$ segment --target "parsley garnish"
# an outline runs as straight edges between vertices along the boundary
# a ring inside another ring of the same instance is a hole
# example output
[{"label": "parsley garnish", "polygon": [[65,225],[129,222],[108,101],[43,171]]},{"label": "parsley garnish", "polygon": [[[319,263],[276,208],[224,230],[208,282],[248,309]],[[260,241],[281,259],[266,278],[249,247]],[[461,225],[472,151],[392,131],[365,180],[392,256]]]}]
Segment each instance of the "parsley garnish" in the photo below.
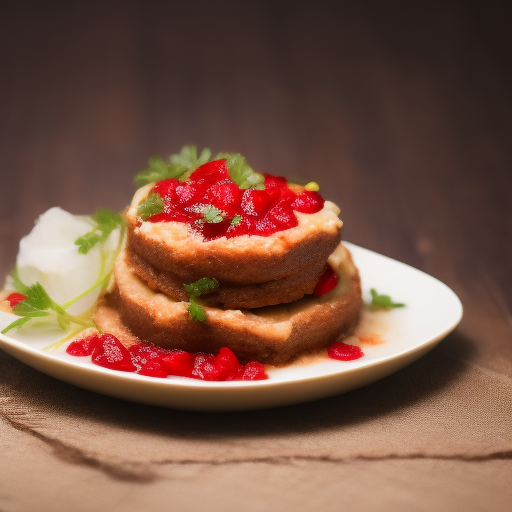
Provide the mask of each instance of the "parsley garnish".
[{"label": "parsley garnish", "polygon": [[206,320],[207,316],[205,311],[192,297],[189,302],[189,308],[188,310],[191,317],[197,321],[202,322]]},{"label": "parsley garnish", "polygon": [[372,296],[372,301],[370,307],[377,309],[388,309],[404,307],[406,305],[402,303],[394,303],[389,295],[383,295],[379,294],[373,287],[370,291]]},{"label": "parsley garnish", "polygon": [[104,208],[99,208],[92,217],[93,220],[96,224],[93,229],[77,239],[74,243],[79,246],[78,252],[82,254],[86,254],[95,246],[99,243],[105,242],[113,230],[122,224],[123,220],[121,215]]},{"label": "parsley garnish", "polygon": [[243,219],[243,218],[241,215],[237,214],[232,218],[231,223],[231,225],[235,226],[241,223]]},{"label": "parsley garnish", "polygon": [[158,194],[152,191],[148,196],[146,200],[142,201],[137,208],[137,212],[140,218],[145,221],[152,216],[156,214],[164,212],[164,202],[162,197]]},{"label": "parsley garnish", "polygon": [[210,160],[211,152],[208,148],[204,148],[198,156],[196,146],[193,145],[183,146],[179,154],[174,154],[169,157],[169,164],[166,164],[160,156],[156,156],[149,159],[149,167],[140,172],[135,179],[136,184],[140,186],[170,178],[182,178],[187,173],[191,172]]},{"label": "parsley garnish", "polygon": [[204,277],[193,283],[184,285],[186,291],[189,296],[189,306],[188,310],[191,317],[196,320],[202,322],[206,321],[206,311],[197,303],[197,299],[202,295],[209,293],[214,290],[219,286],[217,279]]},{"label": "parsley garnish", "polygon": [[171,165],[179,165],[188,169],[186,170],[194,170],[206,163],[210,161],[211,153],[210,148],[203,148],[199,156],[197,154],[197,147],[193,145],[183,146],[179,154],[174,154],[170,156],[170,161]]},{"label": "parsley garnish", "polygon": [[224,219],[224,213],[219,209],[212,205],[206,205],[202,208],[201,212],[204,216],[204,221],[208,223],[221,223]]},{"label": "parsley garnish", "polygon": [[264,176],[254,171],[247,163],[245,158],[237,152],[236,154],[230,153],[219,153],[216,157],[216,159],[226,159],[226,163],[232,180],[242,189],[247,189],[251,188],[258,189],[264,189]]},{"label": "parsley garnish", "polygon": [[71,322],[85,327],[91,325],[91,322],[84,321],[66,312],[64,308],[53,301],[41,284],[37,282],[33,285],[28,287],[22,283],[17,275],[17,270],[13,270],[12,276],[16,287],[21,283],[21,288],[26,298],[13,307],[13,311],[16,315],[22,317],[8,325],[1,333],[5,333],[14,328],[19,328],[31,319],[43,317],[55,316],[57,321],[62,328],[68,328]]}]

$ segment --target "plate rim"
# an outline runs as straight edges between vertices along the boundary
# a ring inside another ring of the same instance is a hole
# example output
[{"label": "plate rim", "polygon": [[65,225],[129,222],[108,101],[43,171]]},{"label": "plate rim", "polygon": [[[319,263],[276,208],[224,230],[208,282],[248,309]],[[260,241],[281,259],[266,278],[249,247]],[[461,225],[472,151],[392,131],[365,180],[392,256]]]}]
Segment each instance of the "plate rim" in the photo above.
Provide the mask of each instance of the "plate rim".
[{"label": "plate rim", "polygon": [[[41,362],[41,367],[46,362],[64,371],[75,369],[86,375],[99,375],[101,380],[130,381],[130,387],[139,384],[143,387],[151,388],[156,387],[164,389],[206,393],[217,392],[229,394],[241,390],[262,390],[262,392],[289,387],[300,383],[305,384],[339,378],[391,363],[405,360],[402,368],[433,348],[457,327],[463,317],[463,305],[453,290],[440,280],[408,264],[368,249],[343,241],[350,251],[365,253],[371,257],[381,258],[391,264],[402,266],[434,282],[441,287],[456,309],[450,324],[432,338],[411,347],[406,347],[395,353],[360,362],[356,365],[349,365],[316,374],[278,380],[272,380],[271,375],[268,380],[250,381],[213,382],[182,378],[159,379],[128,372],[122,372],[98,366],[85,364],[78,358],[76,362],[61,357],[56,353],[49,352],[29,345],[25,342],[0,334],[0,348],[15,358],[37,370],[63,381],[88,389],[92,388],[55,376],[55,372],[49,372],[25,361],[34,358]],[[108,395],[108,391],[94,391]],[[204,408],[194,408],[190,410],[204,410]],[[20,353],[24,354],[21,358],[16,355]],[[172,405],[162,405],[166,407],[176,407]],[[278,368],[268,372],[280,371]],[[357,267],[357,253],[355,258]],[[229,410],[227,409],[212,409],[216,410]]]}]

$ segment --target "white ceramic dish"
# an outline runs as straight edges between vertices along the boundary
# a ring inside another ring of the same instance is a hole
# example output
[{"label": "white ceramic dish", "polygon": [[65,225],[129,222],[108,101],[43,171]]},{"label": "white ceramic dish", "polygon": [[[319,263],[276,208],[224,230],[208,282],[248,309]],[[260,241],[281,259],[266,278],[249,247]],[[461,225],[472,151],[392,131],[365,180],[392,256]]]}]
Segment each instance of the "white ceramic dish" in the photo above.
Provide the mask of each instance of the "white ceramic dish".
[{"label": "white ceramic dish", "polygon": [[[436,279],[412,267],[347,242],[361,275],[364,299],[370,301],[370,288],[391,296],[395,301],[405,303],[407,307],[386,311],[365,311],[357,334],[380,334],[385,343],[375,345],[360,343],[365,355],[358,360],[346,362],[332,360],[322,356],[307,357],[284,368],[269,370],[269,380],[252,382],[206,382],[175,377],[160,379],[106,369],[92,364],[89,358],[72,357],[65,353],[65,346],[56,351],[42,350],[61,336],[63,331],[26,329],[0,336],[0,348],[31,367],[68,383],[103,394],[140,403],[190,410],[209,411],[246,410],[280,406],[304,402],[339,394],[373,382],[402,368],[425,354],[457,326],[462,316],[462,305],[452,290]],[[12,315],[0,311],[0,331],[14,319]],[[359,343],[355,337],[348,342]]]}]

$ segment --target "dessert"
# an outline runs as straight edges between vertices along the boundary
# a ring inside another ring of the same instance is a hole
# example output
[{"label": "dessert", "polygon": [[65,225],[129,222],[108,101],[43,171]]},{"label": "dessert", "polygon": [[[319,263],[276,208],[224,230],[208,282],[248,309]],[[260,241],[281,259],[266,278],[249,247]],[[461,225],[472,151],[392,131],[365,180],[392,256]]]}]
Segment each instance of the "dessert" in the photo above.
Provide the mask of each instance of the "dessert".
[{"label": "dessert", "polygon": [[[101,331],[109,332],[122,339],[130,339],[127,334],[167,349],[215,353],[223,347],[231,349],[242,362],[254,361],[275,365],[284,364],[301,354],[325,348],[340,337],[351,333],[358,321],[362,303],[359,276],[348,251],[340,242],[339,208],[316,193],[296,185],[289,185],[284,178],[264,174],[258,188],[241,188],[233,178],[230,167],[234,163],[228,156],[203,163],[184,179],[166,178],[143,186],[136,193],[126,213],[127,241],[114,266],[114,291],[104,298],[95,315],[95,321]],[[202,322],[193,317],[186,287],[201,279],[215,280],[215,286],[201,298]]]},{"label": "dessert", "polygon": [[[51,217],[74,226],[72,238],[80,256],[89,267],[86,290],[79,293],[67,290],[59,304],[52,299],[73,280],[66,277],[48,279],[58,287],[50,295],[41,284],[51,271],[34,268],[22,250],[8,286],[11,292],[2,302],[20,317],[2,332],[21,327],[32,319],[54,320],[71,335],[79,333],[78,339],[68,346],[68,353],[91,356],[96,365],[158,377],[180,375],[208,380],[248,380],[266,378],[262,364],[283,365],[306,353],[320,351],[338,342],[330,351],[342,360],[361,356],[343,346],[341,340],[352,333],[358,322],[362,305],[359,274],[346,247],[341,243],[339,209],[320,195],[313,184],[302,186],[288,183],[285,178],[254,172],[239,154],[221,154],[211,159],[209,150],[204,150],[198,157],[194,147],[185,147],[179,155],[172,156],[168,165],[160,159],[151,159],[149,168],[138,176],[140,186],[122,219],[119,215],[100,209],[94,217],[70,219],[67,213],[54,211]],[[81,274],[73,267],[71,274]]]}]

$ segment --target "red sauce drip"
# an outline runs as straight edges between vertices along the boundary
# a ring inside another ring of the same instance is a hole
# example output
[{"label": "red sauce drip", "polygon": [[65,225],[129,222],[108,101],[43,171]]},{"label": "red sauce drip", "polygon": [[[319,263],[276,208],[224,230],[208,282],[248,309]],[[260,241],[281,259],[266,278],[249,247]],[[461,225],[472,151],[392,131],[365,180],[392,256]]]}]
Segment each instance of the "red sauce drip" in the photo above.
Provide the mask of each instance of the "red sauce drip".
[{"label": "red sauce drip", "polygon": [[20,293],[14,292],[9,295],[4,299],[9,302],[10,307],[13,308],[18,304],[23,301],[27,298],[25,295]]},{"label": "red sauce drip", "polygon": [[339,276],[335,272],[330,265],[326,264],[325,269],[317,284],[314,289],[313,293],[318,296],[324,295],[329,292],[335,288],[339,281]]},{"label": "red sauce drip", "polygon": [[66,352],[71,355],[80,357],[91,356],[93,363],[107,368],[161,378],[166,378],[170,376],[179,376],[209,381],[240,381],[263,380],[268,378],[263,364],[256,362],[250,362],[244,365],[240,363],[234,353],[227,347],[221,348],[218,354],[194,353],[178,350],[168,350],[147,343],[141,342],[127,348],[114,336],[110,334],[96,334],[73,342],[67,347]]},{"label": "red sauce drip", "polygon": [[345,361],[355,360],[361,358],[364,354],[358,346],[347,344],[341,341],[335,341],[332,345],[328,347],[327,352],[329,357],[333,359]]},{"label": "red sauce drip", "polygon": [[[295,227],[298,223],[294,212],[315,213],[323,209],[324,201],[318,192],[304,190],[298,194],[289,188],[285,178],[265,174],[265,188],[261,190],[250,189],[242,190],[230,177],[225,158],[204,164],[192,173],[187,181],[181,182],[177,179],[167,179],[159,182],[151,189],[164,199],[164,212],[149,217],[148,222],[177,222],[188,223],[208,241],[224,236],[228,238],[243,235],[269,236],[277,232]],[[214,206],[221,212],[222,220],[218,222],[206,222],[204,216],[204,207]]]}]

